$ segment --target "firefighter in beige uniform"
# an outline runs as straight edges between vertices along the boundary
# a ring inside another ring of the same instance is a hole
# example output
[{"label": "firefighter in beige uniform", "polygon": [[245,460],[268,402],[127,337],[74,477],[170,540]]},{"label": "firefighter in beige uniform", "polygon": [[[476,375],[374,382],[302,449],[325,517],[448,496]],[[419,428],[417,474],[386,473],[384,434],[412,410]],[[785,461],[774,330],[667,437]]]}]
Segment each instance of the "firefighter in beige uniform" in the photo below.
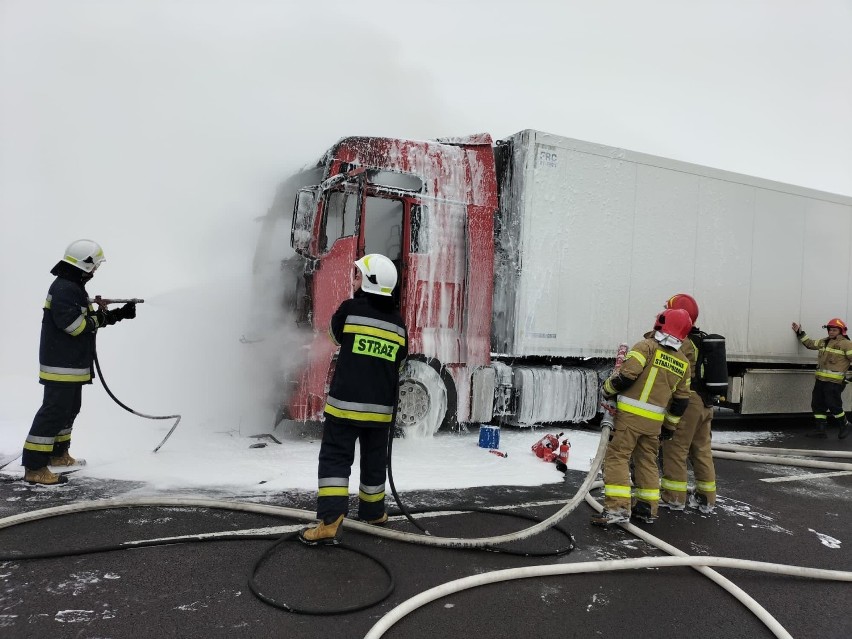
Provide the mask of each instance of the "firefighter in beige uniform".
[{"label": "firefighter in beige uniform", "polygon": [[[662,443],[663,475],[661,482],[661,506],[674,510],[684,510],[687,504],[688,471],[687,458],[691,459],[695,475],[695,494],[690,496],[688,505],[709,514],[713,511],[716,498],[716,478],[711,446],[711,430],[713,415],[714,394],[698,380],[697,369],[698,348],[695,342],[701,343],[703,333],[694,325],[681,348],[691,365],[692,377],[689,401],[678,428],[671,439]],[[666,308],[680,308],[688,312],[693,323],[697,320],[699,312],[697,303],[690,295],[677,294],[666,301]]]},{"label": "firefighter in beige uniform", "polygon": [[826,426],[839,421],[838,439],[843,439],[849,434],[849,426],[842,405],[841,395],[844,387],[845,376],[852,361],[852,342],[847,338],[847,325],[838,318],[832,318],[823,328],[827,329],[828,337],[816,340],[808,337],[799,323],[792,323],[792,328],[801,342],[806,348],[819,351],[811,404],[816,429],[809,433],[808,437],[827,438]]},{"label": "firefighter in beige uniform", "polygon": [[[603,393],[608,399],[617,395],[617,409],[613,435],[606,452],[604,463],[604,511],[592,517],[591,523],[603,526],[628,521],[631,515],[647,523],[653,523],[657,516],[660,488],[657,456],[661,437],[671,437],[688,403],[691,375],[689,362],[680,349],[692,325],[689,314],[683,309],[668,309],[659,315],[653,331],[632,347],[619,370],[604,382]],[[635,505],[631,510],[631,491],[629,465],[632,456],[634,463]]]}]

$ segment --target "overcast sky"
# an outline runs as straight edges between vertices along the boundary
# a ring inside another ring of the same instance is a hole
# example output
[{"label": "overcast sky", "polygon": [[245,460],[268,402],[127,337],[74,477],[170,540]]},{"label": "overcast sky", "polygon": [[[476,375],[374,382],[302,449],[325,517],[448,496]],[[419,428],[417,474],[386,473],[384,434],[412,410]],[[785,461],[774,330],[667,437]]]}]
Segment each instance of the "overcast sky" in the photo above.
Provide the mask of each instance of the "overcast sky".
[{"label": "overcast sky", "polygon": [[[852,4],[851,0],[569,1],[298,2],[235,0],[0,0],[0,253],[6,322],[0,337],[0,410],[30,414],[36,409],[38,326],[51,268],[71,240],[86,236],[102,243],[108,260],[90,287],[90,293],[147,299],[136,321],[113,328],[98,340],[105,366],[141,411],[176,410],[186,394],[209,395],[211,387],[195,388],[200,376],[216,377],[234,362],[247,310],[244,292],[259,229],[256,218],[267,211],[279,179],[317,156],[341,136],[355,134],[424,138],[490,132],[496,139],[529,128],[852,196]],[[235,389],[247,375],[219,375],[220,388]],[[221,395],[214,392],[207,409],[219,415]]]}]

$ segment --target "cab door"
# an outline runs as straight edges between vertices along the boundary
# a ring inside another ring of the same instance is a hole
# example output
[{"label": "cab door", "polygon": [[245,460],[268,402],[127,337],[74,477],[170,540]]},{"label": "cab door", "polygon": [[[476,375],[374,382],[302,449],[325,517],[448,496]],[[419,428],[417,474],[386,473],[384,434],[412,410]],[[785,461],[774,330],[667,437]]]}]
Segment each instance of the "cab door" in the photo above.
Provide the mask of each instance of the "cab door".
[{"label": "cab door", "polygon": [[404,304],[402,292],[405,285],[408,244],[406,235],[403,231],[406,225],[406,214],[411,198],[393,191],[368,187],[361,219],[358,257],[368,254],[377,253],[384,255],[393,262],[397,270],[398,280],[393,295],[396,308],[402,311]]},{"label": "cab door", "polygon": [[438,359],[442,364],[454,364],[464,361],[463,344],[464,318],[463,305],[466,281],[466,236],[463,205],[432,200],[407,191],[379,188],[368,184],[360,233],[363,248],[359,248],[359,255],[373,252],[385,254],[397,265],[399,280],[397,288],[398,305],[409,330],[410,351]]},{"label": "cab door", "polygon": [[313,324],[317,331],[325,333],[329,328],[332,315],[343,301],[352,297],[352,285],[353,263],[357,258],[359,239],[358,230],[362,204],[362,183],[358,181],[348,181],[325,193],[316,235],[318,239],[317,252],[320,258],[315,261],[315,269],[313,277],[313,305],[314,309]]}]

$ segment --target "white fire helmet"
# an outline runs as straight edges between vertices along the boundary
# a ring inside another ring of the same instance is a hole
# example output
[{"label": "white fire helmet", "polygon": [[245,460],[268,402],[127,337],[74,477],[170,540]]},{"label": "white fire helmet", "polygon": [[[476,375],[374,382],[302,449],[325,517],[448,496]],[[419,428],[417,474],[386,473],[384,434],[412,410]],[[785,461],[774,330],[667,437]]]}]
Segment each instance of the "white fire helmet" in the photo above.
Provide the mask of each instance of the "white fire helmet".
[{"label": "white fire helmet", "polygon": [[365,292],[385,296],[390,296],[397,283],[397,271],[392,261],[384,255],[378,254],[367,254],[355,262],[356,267],[360,270],[362,277],[361,289]]},{"label": "white fire helmet", "polygon": [[105,259],[103,251],[99,244],[91,240],[86,239],[82,239],[72,242],[66,249],[63,261],[72,265],[87,273],[92,273]]}]

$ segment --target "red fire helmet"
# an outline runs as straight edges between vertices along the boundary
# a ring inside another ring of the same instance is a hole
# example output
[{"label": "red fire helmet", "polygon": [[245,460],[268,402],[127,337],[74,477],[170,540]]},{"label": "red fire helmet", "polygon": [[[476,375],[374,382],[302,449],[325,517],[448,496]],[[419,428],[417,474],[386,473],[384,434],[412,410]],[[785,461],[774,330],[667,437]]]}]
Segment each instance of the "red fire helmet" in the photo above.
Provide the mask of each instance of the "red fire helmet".
[{"label": "red fire helmet", "polygon": [[682,341],[687,337],[692,326],[692,322],[688,312],[683,309],[667,309],[658,315],[654,326],[654,330],[662,332],[672,336]]},{"label": "red fire helmet", "polygon": [[684,309],[689,315],[693,324],[697,321],[699,314],[699,308],[695,299],[690,295],[682,293],[678,293],[666,300],[665,309]]},{"label": "red fire helmet", "polygon": [[840,329],[842,335],[845,336],[847,335],[847,326],[841,319],[837,318],[833,318],[826,323],[822,328],[836,328]]}]

